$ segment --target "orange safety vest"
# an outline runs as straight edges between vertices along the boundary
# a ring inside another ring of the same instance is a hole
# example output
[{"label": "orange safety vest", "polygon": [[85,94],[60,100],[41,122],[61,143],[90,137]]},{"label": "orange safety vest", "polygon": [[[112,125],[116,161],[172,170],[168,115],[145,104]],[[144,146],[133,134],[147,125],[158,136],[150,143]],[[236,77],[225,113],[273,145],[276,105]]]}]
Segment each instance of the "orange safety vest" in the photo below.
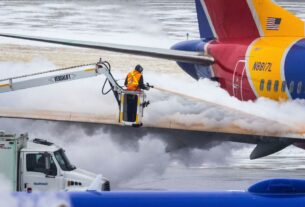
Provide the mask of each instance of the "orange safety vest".
[{"label": "orange safety vest", "polygon": [[140,91],[139,85],[140,79],[142,76],[143,75],[139,72],[135,70],[134,70],[128,74],[127,79],[127,90],[132,91]]}]

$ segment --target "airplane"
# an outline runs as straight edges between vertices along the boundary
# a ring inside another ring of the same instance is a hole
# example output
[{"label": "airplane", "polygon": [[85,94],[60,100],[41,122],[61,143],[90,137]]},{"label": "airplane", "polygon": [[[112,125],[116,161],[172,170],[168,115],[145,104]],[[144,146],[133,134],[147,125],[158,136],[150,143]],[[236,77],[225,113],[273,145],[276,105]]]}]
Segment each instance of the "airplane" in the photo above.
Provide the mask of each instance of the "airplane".
[{"label": "airplane", "polygon": [[[177,43],[169,49],[164,49],[84,41],[1,33],[0,36],[5,37],[22,39],[77,47],[97,49],[173,60],[188,74],[196,80],[207,78],[218,82],[223,89],[233,96],[242,101],[255,100],[260,97],[265,97],[279,101],[305,98],[305,84],[303,66],[305,61],[302,57],[305,52],[305,26],[303,21],[279,6],[271,0],[195,0],[200,34],[200,40],[189,40]],[[233,132],[229,130],[211,130],[220,136],[228,135],[227,140],[231,141],[258,144],[249,158],[256,159],[277,152],[291,145],[305,149],[305,140],[303,135],[290,137],[273,134],[257,134]],[[81,114],[74,119],[69,115],[69,120],[65,118],[60,118],[56,115],[50,118],[50,113],[45,114],[13,113],[9,114],[9,110],[4,110],[2,117],[8,117],[71,121],[80,121]],[[81,120],[85,122],[102,123],[104,122],[96,119],[87,117]],[[209,130],[196,129],[195,131],[209,134]],[[188,130],[192,131],[192,126]],[[173,128],[172,126],[165,129]],[[155,128],[163,128],[158,126]]]}]

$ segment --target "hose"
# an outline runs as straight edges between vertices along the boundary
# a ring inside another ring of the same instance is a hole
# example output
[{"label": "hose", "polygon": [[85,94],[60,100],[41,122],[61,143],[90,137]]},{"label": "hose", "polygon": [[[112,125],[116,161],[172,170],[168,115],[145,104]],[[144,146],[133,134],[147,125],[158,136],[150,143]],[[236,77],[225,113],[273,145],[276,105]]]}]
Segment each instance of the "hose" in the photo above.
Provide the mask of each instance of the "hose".
[{"label": "hose", "polygon": [[106,83],[109,82],[107,78],[106,79],[104,82],[102,89],[102,91],[101,91],[103,95],[107,95],[111,90],[112,92],[112,88],[111,88],[106,92],[104,91]]},{"label": "hose", "polygon": [[[103,91],[101,91],[103,95],[107,95],[110,91],[113,91],[113,87],[110,83],[107,77],[103,85],[102,90]],[[109,70],[110,73],[108,74],[111,75],[112,79],[115,80],[112,75],[110,71],[111,71],[111,66],[109,62],[105,61],[101,61],[101,58],[98,64],[101,65]],[[110,89],[109,90],[105,92],[105,87],[107,82],[109,83],[110,87]],[[117,87],[120,87],[122,90],[122,87],[117,84]]]},{"label": "hose", "polygon": [[[106,78],[106,80],[104,82],[102,89],[102,91],[101,91],[103,95],[107,95],[112,89],[111,87],[106,93],[105,90],[105,86],[107,82],[109,82],[108,78]],[[106,67],[110,72],[111,70],[111,66],[109,62],[105,61],[101,61],[101,58],[99,64],[101,64]]]}]

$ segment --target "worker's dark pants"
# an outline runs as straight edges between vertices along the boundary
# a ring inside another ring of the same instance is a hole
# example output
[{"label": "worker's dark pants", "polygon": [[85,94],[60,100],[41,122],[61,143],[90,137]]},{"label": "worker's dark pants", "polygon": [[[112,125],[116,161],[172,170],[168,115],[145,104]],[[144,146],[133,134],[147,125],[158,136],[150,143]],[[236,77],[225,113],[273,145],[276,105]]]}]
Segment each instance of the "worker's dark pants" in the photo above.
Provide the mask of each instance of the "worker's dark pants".
[{"label": "worker's dark pants", "polygon": [[127,105],[128,103],[127,110],[127,117],[129,118],[127,118],[129,122],[134,122],[136,121],[137,107],[137,100],[138,102],[137,98],[139,98],[135,95],[128,94],[127,97]]}]

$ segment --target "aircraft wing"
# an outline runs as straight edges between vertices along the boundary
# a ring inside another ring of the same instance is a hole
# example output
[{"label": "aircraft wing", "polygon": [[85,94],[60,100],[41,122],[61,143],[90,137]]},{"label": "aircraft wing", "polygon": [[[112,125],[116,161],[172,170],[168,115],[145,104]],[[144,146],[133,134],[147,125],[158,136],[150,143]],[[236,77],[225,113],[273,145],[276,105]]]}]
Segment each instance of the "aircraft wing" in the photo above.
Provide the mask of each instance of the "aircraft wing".
[{"label": "aircraft wing", "polygon": [[[305,137],[298,133],[286,135],[274,132],[268,132],[262,133],[236,126],[218,127],[211,128],[203,124],[187,125],[181,122],[173,120],[166,120],[148,123],[140,128],[124,127],[119,124],[115,116],[108,116],[86,113],[60,111],[38,110],[0,108],[0,117],[5,118],[12,118],[36,120],[58,121],[75,123],[96,124],[106,127],[114,133],[125,131],[128,134],[138,134],[135,137],[148,133],[152,134],[166,142],[168,151],[173,151],[182,148],[204,148],[223,141],[228,141],[252,144],[257,144],[250,156],[250,159],[257,159],[277,152],[291,145],[305,144]],[[134,137],[129,138],[134,140]]]},{"label": "aircraft wing", "polygon": [[[259,131],[249,128],[240,126],[234,123],[224,126],[216,124],[212,126],[207,123],[198,124],[186,123],[175,120],[164,119],[156,122],[144,122],[145,126],[139,129],[133,129],[134,130],[147,132],[147,131],[164,135],[174,134],[174,136],[170,136],[172,139],[169,149],[173,149],[187,147],[199,148],[207,142],[227,141],[256,144],[257,145],[251,154],[249,158],[254,159],[269,155],[279,151],[290,145],[305,146],[305,138],[302,132],[286,130],[286,134],[282,134],[281,130],[277,131]],[[29,36],[0,33],[0,36],[14,38],[37,41],[79,47],[106,50],[131,54],[147,56],[172,60],[183,62],[198,63],[205,65],[213,64],[214,59],[199,52],[175,51],[176,50],[121,45],[100,43],[85,41],[76,41],[61,39]],[[102,115],[73,112],[52,111],[38,110],[32,110],[0,109],[0,117],[13,118],[18,118],[40,120],[60,121],[80,123],[88,123],[104,125],[114,127],[121,127],[118,131],[125,130],[133,130],[130,127],[124,127],[118,126],[116,117],[106,117]],[[256,123],[265,122],[266,127],[269,124],[275,126],[279,129],[286,129],[288,126],[283,126],[279,123],[272,123],[267,120],[256,120]],[[253,115],[246,125],[253,123]],[[209,107],[216,106],[211,103]]]},{"label": "aircraft wing", "polygon": [[103,43],[87,41],[71,40],[55,38],[40,37],[32,36],[20,35],[4,33],[0,33],[0,36],[5,37],[21,39],[50,43],[78,47],[94,49],[98,49],[124,53],[136,55],[146,56],[171,60],[182,62],[191,63],[197,63],[203,65],[210,65],[214,63],[213,57],[205,55],[201,52],[180,51],[168,49],[154,48],[149,47],[133,46],[115,44]]}]

